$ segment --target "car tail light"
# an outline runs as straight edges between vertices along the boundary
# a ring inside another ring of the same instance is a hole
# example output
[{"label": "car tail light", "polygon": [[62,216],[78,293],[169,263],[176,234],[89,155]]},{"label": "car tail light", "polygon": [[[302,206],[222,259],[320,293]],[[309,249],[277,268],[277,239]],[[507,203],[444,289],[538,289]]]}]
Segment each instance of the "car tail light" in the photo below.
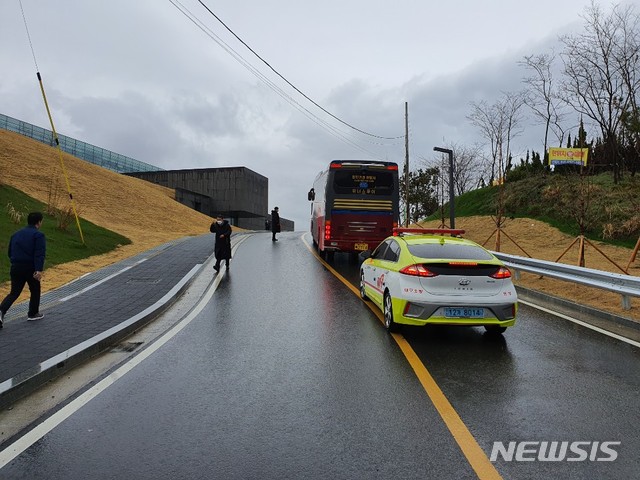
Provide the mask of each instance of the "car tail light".
[{"label": "car tail light", "polygon": [[330,240],[331,236],[331,225],[330,221],[327,220],[325,223],[325,229],[324,236],[325,240]]},{"label": "car tail light", "polygon": [[490,277],[498,279],[502,279],[511,278],[511,272],[505,267],[500,267],[494,274],[490,275]]},{"label": "car tail light", "polygon": [[418,264],[414,264],[405,267],[400,270],[400,273],[411,276],[426,277],[434,277],[438,275],[430,271],[424,265]]}]

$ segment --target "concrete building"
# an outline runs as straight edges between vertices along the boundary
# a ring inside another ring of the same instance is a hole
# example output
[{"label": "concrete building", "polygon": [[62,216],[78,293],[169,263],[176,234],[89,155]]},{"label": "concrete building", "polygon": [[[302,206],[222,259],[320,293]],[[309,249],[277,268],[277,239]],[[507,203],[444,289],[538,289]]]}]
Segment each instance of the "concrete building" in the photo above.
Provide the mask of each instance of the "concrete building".
[{"label": "concrete building", "polygon": [[[174,189],[176,200],[189,207],[213,217],[221,212],[234,225],[243,228],[255,230],[265,230],[272,206],[268,206],[268,179],[263,176],[244,167],[239,167],[181,170],[165,170],[138,160],[59,134],[55,136],[52,131],[0,114],[0,128],[15,132],[51,146],[56,146],[56,136],[61,150],[89,162],[119,173],[132,176]],[[281,226],[283,230],[294,231],[294,222],[281,218]]]},{"label": "concrete building", "polygon": [[[261,175],[245,167],[228,167],[220,168],[177,170],[170,170],[150,172],[130,172],[125,174],[176,190],[176,200],[189,207],[213,217],[220,213],[230,220],[231,224],[243,228],[257,230],[264,229],[271,210],[268,204],[268,179]],[[289,220],[281,219],[282,230],[294,230],[294,223]]]}]

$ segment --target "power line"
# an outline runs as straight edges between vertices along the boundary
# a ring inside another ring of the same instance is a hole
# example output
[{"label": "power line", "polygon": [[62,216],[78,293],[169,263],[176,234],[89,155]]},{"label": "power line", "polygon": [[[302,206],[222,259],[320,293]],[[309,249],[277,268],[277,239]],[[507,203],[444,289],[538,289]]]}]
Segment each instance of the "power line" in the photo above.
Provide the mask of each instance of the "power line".
[{"label": "power line", "polygon": [[[303,106],[263,74],[246,60],[235,50],[217,35],[182,4],[177,0],[169,0],[176,8],[201,30],[244,67],[286,101],[312,121],[321,127],[326,129],[330,134],[347,144],[364,152],[373,157],[379,156],[359,145],[347,137],[345,132],[340,131],[339,129],[320,118]],[[380,142],[369,142],[374,143],[380,145]]]},{"label": "power line", "polygon": [[396,140],[404,137],[403,135],[394,137],[386,137],[373,134],[360,129],[342,120],[330,112],[313,100],[300,90],[276,70],[222,21],[202,0],[197,0],[213,17],[252,53],[277,75],[297,92],[314,105],[333,118],[348,127],[365,135],[386,140]]}]

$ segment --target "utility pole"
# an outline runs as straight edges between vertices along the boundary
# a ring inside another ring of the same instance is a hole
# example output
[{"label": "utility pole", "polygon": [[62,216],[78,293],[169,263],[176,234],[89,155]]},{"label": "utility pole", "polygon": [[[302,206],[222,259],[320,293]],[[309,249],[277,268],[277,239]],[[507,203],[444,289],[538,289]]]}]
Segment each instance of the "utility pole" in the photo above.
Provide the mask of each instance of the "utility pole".
[{"label": "utility pole", "polygon": [[408,127],[408,102],[405,102],[405,227],[409,227],[409,162],[409,150]]}]

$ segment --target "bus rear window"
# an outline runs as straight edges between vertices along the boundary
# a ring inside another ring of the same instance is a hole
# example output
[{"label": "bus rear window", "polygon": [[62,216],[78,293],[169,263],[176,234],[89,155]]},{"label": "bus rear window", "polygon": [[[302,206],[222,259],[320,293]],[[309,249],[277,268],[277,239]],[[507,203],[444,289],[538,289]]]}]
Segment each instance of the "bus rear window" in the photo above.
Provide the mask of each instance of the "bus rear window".
[{"label": "bus rear window", "polygon": [[394,177],[391,172],[377,172],[354,170],[339,170],[334,173],[333,189],[336,194],[376,195],[390,195],[393,191]]}]

